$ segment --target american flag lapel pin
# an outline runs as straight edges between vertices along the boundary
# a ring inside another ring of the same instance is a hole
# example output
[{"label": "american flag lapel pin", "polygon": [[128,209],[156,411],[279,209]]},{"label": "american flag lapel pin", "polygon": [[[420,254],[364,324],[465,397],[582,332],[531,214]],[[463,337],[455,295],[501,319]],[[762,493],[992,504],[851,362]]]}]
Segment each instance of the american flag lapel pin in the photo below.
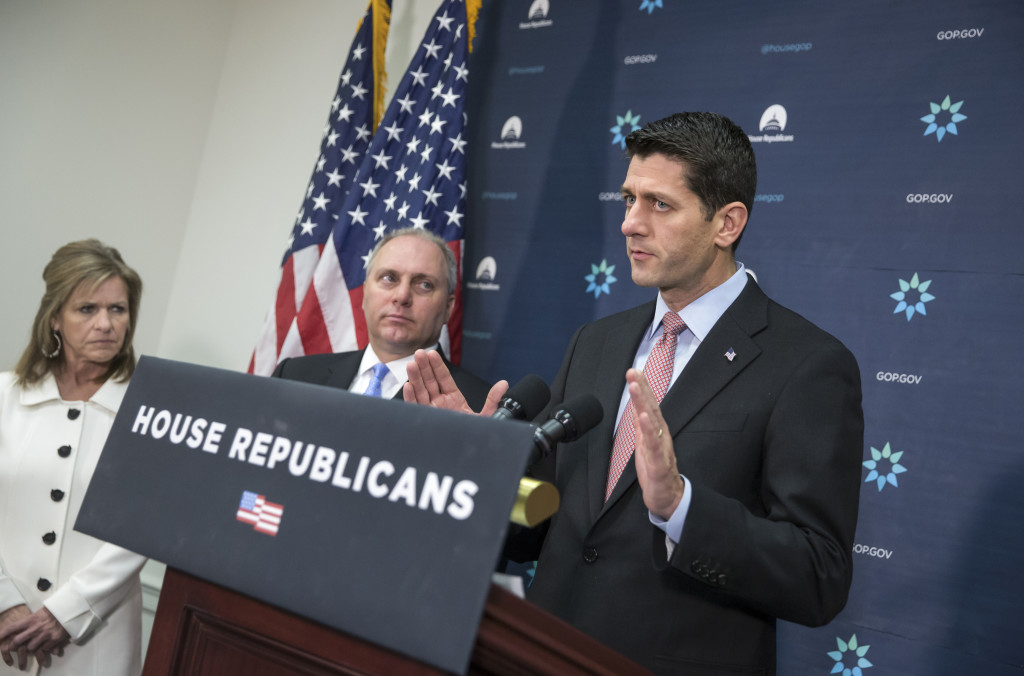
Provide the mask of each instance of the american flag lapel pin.
[{"label": "american flag lapel pin", "polygon": [[731,363],[734,360],[737,355],[735,351],[731,346],[729,349],[724,355]]}]

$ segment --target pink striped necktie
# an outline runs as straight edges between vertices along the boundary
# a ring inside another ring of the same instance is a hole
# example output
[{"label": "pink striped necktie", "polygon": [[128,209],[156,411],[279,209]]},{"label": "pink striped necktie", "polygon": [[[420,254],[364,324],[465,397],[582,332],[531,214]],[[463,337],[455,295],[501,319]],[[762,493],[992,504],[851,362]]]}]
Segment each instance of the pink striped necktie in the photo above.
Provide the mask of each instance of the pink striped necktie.
[{"label": "pink striped necktie", "polygon": [[[663,333],[652,350],[643,368],[644,375],[659,402],[663,399],[670,383],[673,370],[678,335],[687,327],[676,312],[668,311],[663,318]],[[636,413],[632,400],[628,400],[616,433],[609,466],[605,498],[606,502],[634,452],[636,440]]]}]

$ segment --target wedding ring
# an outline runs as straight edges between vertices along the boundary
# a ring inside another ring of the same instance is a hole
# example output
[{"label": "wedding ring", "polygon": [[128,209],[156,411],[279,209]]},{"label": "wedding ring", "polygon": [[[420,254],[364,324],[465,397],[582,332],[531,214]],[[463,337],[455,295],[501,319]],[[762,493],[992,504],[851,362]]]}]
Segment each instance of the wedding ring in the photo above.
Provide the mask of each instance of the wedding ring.
[{"label": "wedding ring", "polygon": [[660,439],[662,437],[663,433],[663,428],[659,428],[657,435],[657,437]]}]

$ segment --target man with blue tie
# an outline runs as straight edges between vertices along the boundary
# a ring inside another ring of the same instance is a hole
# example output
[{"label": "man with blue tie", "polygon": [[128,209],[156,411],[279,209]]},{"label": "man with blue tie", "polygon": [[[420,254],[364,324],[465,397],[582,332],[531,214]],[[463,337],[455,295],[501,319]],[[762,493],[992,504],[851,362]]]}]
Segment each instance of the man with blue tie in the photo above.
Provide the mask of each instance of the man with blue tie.
[{"label": "man with blue tie", "polygon": [[366,322],[369,344],[365,349],[350,352],[314,355],[281,360],[272,376],[340,388],[370,396],[401,399],[403,386],[407,380],[406,367],[417,349],[437,350],[467,398],[478,407],[483,405],[490,385],[467,371],[447,362],[437,343],[454,307],[457,272],[454,255],[441,238],[423,229],[406,228],[387,233],[369,254],[362,307]]},{"label": "man with blue tie", "polygon": [[[562,498],[559,512],[538,529],[511,533],[505,553],[515,560],[538,560],[527,598],[656,673],[698,675],[776,673],[776,619],[816,626],[829,622],[845,605],[850,585],[863,453],[863,422],[859,368],[852,354],[835,338],[768,298],[733,255],[753,206],[757,176],[754,152],[745,132],[725,117],[714,113],[680,113],[648,124],[625,138],[630,163],[621,189],[625,205],[622,229],[634,284],[659,289],[654,301],[582,326],[571,341],[552,389],[552,407],[586,392],[595,395],[606,413],[597,427],[532,468],[534,476],[555,482]],[[470,412],[439,359],[417,352],[406,389],[406,400]],[[489,416],[502,391],[497,385],[481,414]]]}]

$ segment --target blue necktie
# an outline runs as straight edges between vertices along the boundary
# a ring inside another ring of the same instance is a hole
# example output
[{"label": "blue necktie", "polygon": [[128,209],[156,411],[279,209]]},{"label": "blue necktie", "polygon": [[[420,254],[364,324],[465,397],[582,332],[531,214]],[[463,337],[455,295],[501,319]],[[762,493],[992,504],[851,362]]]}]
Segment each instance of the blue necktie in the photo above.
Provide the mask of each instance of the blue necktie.
[{"label": "blue necktie", "polygon": [[380,398],[382,395],[382,385],[383,379],[389,371],[388,367],[382,363],[377,363],[372,369],[372,373],[370,382],[367,388],[363,394],[367,396],[371,396]]}]

